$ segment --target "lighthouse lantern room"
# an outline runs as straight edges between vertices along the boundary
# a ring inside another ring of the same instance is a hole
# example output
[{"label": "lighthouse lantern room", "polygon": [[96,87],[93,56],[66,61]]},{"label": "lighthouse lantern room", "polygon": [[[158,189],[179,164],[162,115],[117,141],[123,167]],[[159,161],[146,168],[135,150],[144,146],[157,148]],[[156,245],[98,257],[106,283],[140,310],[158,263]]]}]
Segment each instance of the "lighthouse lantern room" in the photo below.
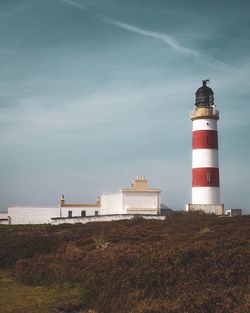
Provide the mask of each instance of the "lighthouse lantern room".
[{"label": "lighthouse lantern room", "polygon": [[191,119],[193,123],[192,140],[192,203],[187,205],[187,210],[196,210],[203,211],[206,213],[214,213],[220,215],[224,214],[224,205],[220,203],[220,192],[219,171],[218,148],[218,141],[217,122],[219,119],[219,111],[215,109],[213,90],[209,87],[207,85],[208,80],[203,80],[202,85],[196,92],[195,108],[191,112]]}]

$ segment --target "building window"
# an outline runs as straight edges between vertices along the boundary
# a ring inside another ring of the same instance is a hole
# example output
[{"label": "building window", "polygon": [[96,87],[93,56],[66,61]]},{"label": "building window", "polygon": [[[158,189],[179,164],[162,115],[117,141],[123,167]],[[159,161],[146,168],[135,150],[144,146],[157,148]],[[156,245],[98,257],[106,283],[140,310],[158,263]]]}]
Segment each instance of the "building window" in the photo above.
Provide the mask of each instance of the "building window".
[{"label": "building window", "polygon": [[207,182],[211,182],[211,173],[209,171],[207,174]]},{"label": "building window", "polygon": [[97,211],[95,211],[95,216],[98,216],[99,214],[99,212]]},{"label": "building window", "polygon": [[72,211],[68,211],[68,217],[71,218],[72,218]]},{"label": "building window", "polygon": [[82,211],[81,212],[81,217],[85,217],[86,215],[86,211],[84,210]]}]

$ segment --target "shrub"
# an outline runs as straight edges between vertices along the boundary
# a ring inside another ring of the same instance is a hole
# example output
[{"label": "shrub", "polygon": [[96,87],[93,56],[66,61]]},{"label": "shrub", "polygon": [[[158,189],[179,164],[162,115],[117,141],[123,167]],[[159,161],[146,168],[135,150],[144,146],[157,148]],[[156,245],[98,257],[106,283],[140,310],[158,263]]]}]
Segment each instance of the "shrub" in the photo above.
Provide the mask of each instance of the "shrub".
[{"label": "shrub", "polygon": [[[84,225],[65,225],[37,231],[33,230],[23,229],[22,234],[13,232],[12,237],[15,243],[12,247],[20,244],[18,251],[9,255],[5,251],[6,259],[5,266],[16,263],[15,267],[16,277],[23,283],[32,285],[53,284],[76,284],[83,289],[81,306],[84,302],[84,309],[91,309],[101,313],[161,313],[166,312],[177,313],[221,313],[225,312],[242,313],[248,312],[249,305],[248,288],[248,280],[250,272],[249,249],[250,218],[226,219],[198,214],[177,213],[169,216],[164,221],[136,220],[101,223],[92,223]],[[25,244],[23,238],[30,238],[31,245]]]}]

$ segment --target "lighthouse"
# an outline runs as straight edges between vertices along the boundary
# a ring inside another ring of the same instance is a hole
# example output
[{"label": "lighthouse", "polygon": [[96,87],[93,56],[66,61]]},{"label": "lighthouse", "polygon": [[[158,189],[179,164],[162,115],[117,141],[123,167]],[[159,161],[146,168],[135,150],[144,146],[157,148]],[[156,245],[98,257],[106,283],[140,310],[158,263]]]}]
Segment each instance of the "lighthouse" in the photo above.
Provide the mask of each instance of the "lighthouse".
[{"label": "lighthouse", "polygon": [[214,213],[218,215],[224,214],[224,205],[220,203],[220,189],[219,168],[218,145],[218,136],[217,123],[219,119],[219,111],[215,109],[214,98],[214,92],[207,84],[208,80],[202,80],[202,86],[195,92],[195,107],[191,112],[190,116],[193,124],[192,133],[192,203],[187,205],[187,210],[196,210],[203,211],[206,213]]}]

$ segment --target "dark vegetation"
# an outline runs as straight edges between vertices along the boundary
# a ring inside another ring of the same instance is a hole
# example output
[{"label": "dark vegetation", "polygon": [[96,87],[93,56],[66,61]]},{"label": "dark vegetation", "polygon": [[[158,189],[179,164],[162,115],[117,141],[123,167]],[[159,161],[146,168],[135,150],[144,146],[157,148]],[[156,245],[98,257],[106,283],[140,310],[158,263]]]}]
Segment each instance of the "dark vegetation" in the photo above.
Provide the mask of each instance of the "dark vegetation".
[{"label": "dark vegetation", "polygon": [[0,264],[1,268],[14,274],[17,281],[24,286],[44,287],[61,286],[80,289],[78,300],[72,299],[66,303],[59,303],[45,312],[143,313],[223,313],[250,313],[250,248],[250,217],[222,218],[197,214],[175,213],[167,216],[165,221],[144,220],[139,218],[127,221],[100,223],[91,223],[84,225],[38,226],[0,226]]}]

